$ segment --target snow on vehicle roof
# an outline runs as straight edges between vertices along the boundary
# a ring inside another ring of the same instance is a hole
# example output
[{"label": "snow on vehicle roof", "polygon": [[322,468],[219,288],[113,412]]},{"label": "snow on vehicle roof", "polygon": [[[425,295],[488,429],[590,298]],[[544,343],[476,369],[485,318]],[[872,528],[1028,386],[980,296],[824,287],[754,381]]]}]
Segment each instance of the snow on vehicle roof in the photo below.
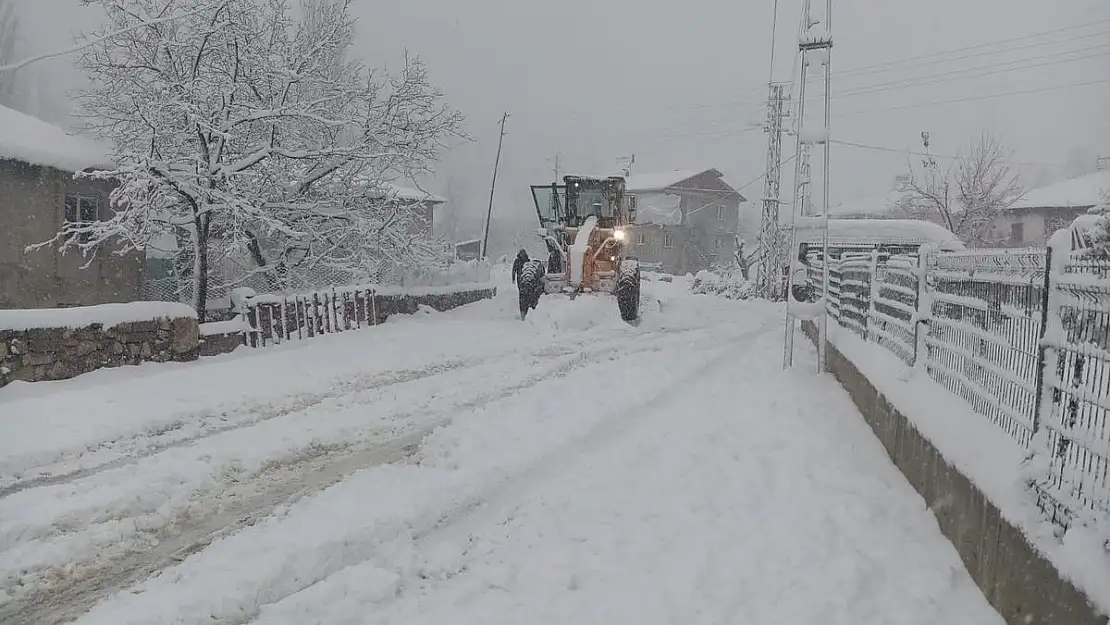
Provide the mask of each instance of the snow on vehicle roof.
[{"label": "snow on vehicle roof", "polygon": [[[947,249],[964,249],[964,244],[951,232],[938,224],[921,220],[897,219],[829,219],[829,239],[838,243],[872,243],[913,244],[936,243]],[[822,218],[808,217],[797,220],[798,242],[816,243],[821,241],[823,237]]]},{"label": "snow on vehicle roof", "polygon": [[69,172],[76,172],[92,167],[111,168],[113,163],[108,146],[84,137],[68,134],[63,128],[6,107],[0,106],[0,158],[20,161],[34,165],[46,166]]},{"label": "snow on vehicle roof", "polygon": [[709,171],[716,171],[709,169],[701,170],[676,170],[668,172],[662,172],[639,174],[628,177],[626,181],[626,190],[633,192],[661,191],[689,179]]},{"label": "snow on vehicle roof", "polygon": [[1043,187],[1031,190],[1022,198],[1011,206],[1009,210],[1037,208],[1080,208],[1096,206],[1100,203],[1102,192],[1110,192],[1110,170],[1096,172]]}]

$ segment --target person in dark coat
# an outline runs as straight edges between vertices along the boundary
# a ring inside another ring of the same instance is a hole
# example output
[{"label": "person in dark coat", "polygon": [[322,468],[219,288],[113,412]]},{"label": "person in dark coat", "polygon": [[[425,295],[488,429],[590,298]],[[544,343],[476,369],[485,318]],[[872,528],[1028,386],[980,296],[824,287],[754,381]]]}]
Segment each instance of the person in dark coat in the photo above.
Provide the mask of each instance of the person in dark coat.
[{"label": "person in dark coat", "polygon": [[528,254],[525,249],[521,249],[518,253],[513,263],[512,270],[512,280],[513,284],[517,284],[524,264],[530,260]]}]

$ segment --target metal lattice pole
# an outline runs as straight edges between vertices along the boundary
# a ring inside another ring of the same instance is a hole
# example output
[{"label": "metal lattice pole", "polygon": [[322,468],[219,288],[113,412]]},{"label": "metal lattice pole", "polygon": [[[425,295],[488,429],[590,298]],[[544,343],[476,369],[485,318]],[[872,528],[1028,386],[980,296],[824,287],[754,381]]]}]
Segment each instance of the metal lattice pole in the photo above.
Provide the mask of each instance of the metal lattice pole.
[{"label": "metal lattice pole", "polygon": [[780,269],[783,259],[783,252],[779,232],[779,208],[780,202],[782,123],[784,116],[784,87],[780,84],[769,84],[768,115],[766,129],[768,133],[768,147],[759,248],[763,260],[759,266],[758,282],[763,297],[772,300],[781,299],[781,288]]},{"label": "metal lattice pole", "polygon": [[[798,107],[798,139],[796,144],[794,190],[790,223],[790,246],[789,250],[791,267],[787,279],[788,304],[785,316],[785,328],[783,363],[786,368],[793,364],[793,351],[795,319],[790,310],[789,299],[793,284],[793,255],[798,245],[795,221],[799,213],[809,212],[810,182],[809,147],[820,143],[824,147],[822,215],[823,233],[822,241],[823,273],[822,297],[827,307],[829,278],[828,237],[830,143],[829,139],[831,87],[830,61],[832,42],[830,26],[831,0],[826,0],[824,23],[814,20],[812,14],[812,0],[805,0],[802,14],[802,34],[799,40],[800,69]],[[824,71],[823,117],[821,129],[815,133],[806,127],[805,110],[809,66],[813,60],[818,60]],[[827,335],[826,315],[821,314],[819,319],[818,362],[818,371],[825,371],[825,343]]]}]

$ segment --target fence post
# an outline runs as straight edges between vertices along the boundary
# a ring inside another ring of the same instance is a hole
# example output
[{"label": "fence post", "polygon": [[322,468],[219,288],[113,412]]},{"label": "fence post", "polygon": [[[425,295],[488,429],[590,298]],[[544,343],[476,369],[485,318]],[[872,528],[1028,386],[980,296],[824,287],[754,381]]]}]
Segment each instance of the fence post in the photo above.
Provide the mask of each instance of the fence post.
[{"label": "fence post", "polygon": [[870,335],[870,328],[872,317],[872,313],[875,309],[875,303],[878,293],[878,282],[876,278],[878,269],[878,263],[879,253],[877,249],[872,249],[868,273],[868,302],[867,309],[864,316],[864,340],[867,341]]},{"label": "fence post", "polygon": [[919,248],[918,253],[918,264],[916,272],[917,286],[917,300],[915,308],[916,313],[913,326],[915,338],[914,343],[913,365],[914,369],[924,369],[927,365],[927,342],[930,329],[929,324],[932,314],[932,302],[928,289],[928,268],[935,250],[932,246],[927,245]]},{"label": "fence post", "polygon": [[1035,389],[1034,394],[1035,400],[1034,413],[1031,420],[1032,433],[1036,434],[1039,430],[1043,412],[1051,402],[1051,395],[1045,392],[1045,369],[1048,363],[1048,357],[1046,339],[1049,321],[1051,276],[1056,261],[1053,257],[1053,248],[1050,244],[1046,250],[1043,282],[1042,284],[1040,325],[1038,334],[1037,363],[1035,374]]}]

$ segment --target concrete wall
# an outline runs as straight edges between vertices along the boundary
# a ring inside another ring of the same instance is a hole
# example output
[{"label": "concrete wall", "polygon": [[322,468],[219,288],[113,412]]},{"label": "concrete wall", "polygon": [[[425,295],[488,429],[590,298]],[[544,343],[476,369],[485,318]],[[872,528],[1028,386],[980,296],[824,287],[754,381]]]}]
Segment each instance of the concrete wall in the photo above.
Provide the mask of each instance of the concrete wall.
[{"label": "concrete wall", "polygon": [[64,216],[64,196],[70,192],[100,197],[101,219],[106,215],[110,186],[106,183],[74,179],[71,173],[10,160],[0,160],[0,251],[0,308],[50,308],[62,306],[78,306],[138,300],[144,268],[142,255],[115,256],[110,250],[102,251],[86,270],[81,268],[86,261],[79,253],[71,252],[63,256],[55,246],[28,253],[23,250],[26,246],[48,240],[60,230]]},{"label": "concrete wall", "polygon": [[[1098,613],[1083,593],[1062,576],[1026,539],[1022,532],[1002,517],[997,507],[961,472],[947,463],[943,455],[832,345],[827,344],[827,357],[830,370],[848,393],[897,466],[935,514],[941,530],[955,547],[971,576],[996,611],[1011,625],[1106,625],[1107,617]],[[817,330],[813,323],[803,322],[803,331],[816,342]]]}]

